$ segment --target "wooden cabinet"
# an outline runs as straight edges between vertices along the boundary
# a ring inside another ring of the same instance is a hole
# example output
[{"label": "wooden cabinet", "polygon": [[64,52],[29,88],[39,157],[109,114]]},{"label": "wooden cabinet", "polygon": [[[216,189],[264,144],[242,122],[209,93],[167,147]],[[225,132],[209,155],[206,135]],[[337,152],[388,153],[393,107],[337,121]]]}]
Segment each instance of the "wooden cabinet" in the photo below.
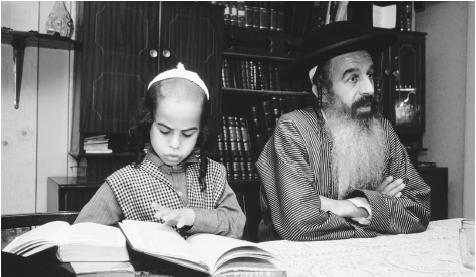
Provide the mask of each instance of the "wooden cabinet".
[{"label": "wooden cabinet", "polygon": [[[383,32],[392,32],[397,36],[397,40],[395,44],[384,51],[374,56],[374,62],[376,71],[375,86],[375,93],[376,97],[379,102],[379,110],[384,117],[390,120],[402,142],[406,147],[413,162],[417,167],[417,156],[419,152],[424,150],[422,143],[422,139],[425,129],[425,33],[415,32],[403,32],[392,30]],[[382,32],[379,28],[378,32]]]},{"label": "wooden cabinet", "polygon": [[416,168],[426,183],[430,186],[431,190],[431,220],[439,220],[448,218],[448,168],[440,168],[436,167],[432,168],[421,168]]},{"label": "wooden cabinet", "polygon": [[85,178],[73,177],[49,177],[47,181],[47,212],[66,211],[80,211],[84,205],[88,202],[104,181],[92,181]]},{"label": "wooden cabinet", "polygon": [[150,55],[149,51],[159,48],[157,44],[159,31],[159,15],[158,2],[128,2],[78,2],[79,9],[83,16],[78,34],[83,42],[83,51],[79,53],[80,69],[76,81],[80,83],[81,98],[80,103],[80,133],[126,133],[131,126],[148,83],[158,71],[158,59]]},{"label": "wooden cabinet", "polygon": [[132,126],[149,81],[159,72],[176,66],[179,61],[185,64],[187,69],[197,71],[209,87],[212,105],[212,114],[216,116],[219,108],[218,78],[221,56],[223,24],[223,8],[215,5],[193,2],[79,2],[79,10],[82,15],[78,33],[84,43],[82,52],[77,57],[79,64],[76,81],[81,94],[80,105],[80,134],[100,133],[127,134],[128,129]]}]

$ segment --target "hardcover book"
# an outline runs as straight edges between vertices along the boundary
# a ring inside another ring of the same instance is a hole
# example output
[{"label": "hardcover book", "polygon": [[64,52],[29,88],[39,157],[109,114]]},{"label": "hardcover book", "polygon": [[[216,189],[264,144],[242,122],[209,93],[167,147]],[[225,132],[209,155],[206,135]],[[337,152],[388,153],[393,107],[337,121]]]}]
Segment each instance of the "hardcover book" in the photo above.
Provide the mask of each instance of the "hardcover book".
[{"label": "hardcover book", "polygon": [[215,276],[243,275],[248,276],[286,276],[286,272],[275,265],[277,261],[271,253],[261,248],[258,244],[242,240],[211,234],[201,233],[192,235],[185,239],[181,236],[171,227],[167,225],[159,223],[128,220],[124,220],[119,225],[124,234],[131,249],[138,252],[171,262],[184,267]]}]

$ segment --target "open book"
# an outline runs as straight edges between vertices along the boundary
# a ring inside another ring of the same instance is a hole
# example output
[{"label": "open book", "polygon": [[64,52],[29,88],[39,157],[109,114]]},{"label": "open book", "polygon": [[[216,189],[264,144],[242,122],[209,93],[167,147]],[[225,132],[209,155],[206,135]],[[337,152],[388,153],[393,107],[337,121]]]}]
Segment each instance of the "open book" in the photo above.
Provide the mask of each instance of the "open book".
[{"label": "open book", "polygon": [[257,244],[250,242],[217,235],[203,233],[190,236],[186,240],[182,237],[171,227],[160,223],[127,220],[123,220],[119,225],[132,249],[139,252],[178,264],[178,265],[213,275],[244,274],[255,272],[267,273],[267,276],[286,276],[286,272],[276,267],[276,261],[271,253],[261,248]]},{"label": "open book", "polygon": [[59,260],[64,262],[79,261],[129,261],[125,238],[122,233],[118,228],[110,226],[93,223],[80,223],[72,225],[64,221],[53,221],[32,229],[32,230],[17,237],[2,250],[3,251],[24,256],[26,257],[55,246],[59,247],[56,254]]}]

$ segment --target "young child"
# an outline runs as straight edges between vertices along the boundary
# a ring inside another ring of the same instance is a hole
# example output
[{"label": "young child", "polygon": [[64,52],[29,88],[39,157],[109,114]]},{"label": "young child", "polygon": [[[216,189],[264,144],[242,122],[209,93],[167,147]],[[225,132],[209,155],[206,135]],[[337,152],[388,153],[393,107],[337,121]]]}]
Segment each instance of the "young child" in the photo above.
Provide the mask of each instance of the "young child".
[{"label": "young child", "polygon": [[150,146],[146,154],[139,155],[138,161],[111,174],[97,192],[81,211],[75,223],[82,222],[93,222],[110,225],[126,219],[164,222],[169,225],[175,226],[187,235],[195,233],[212,233],[241,239],[245,222],[245,217],[238,203],[235,195],[227,183],[225,168],[220,164],[206,157],[201,149],[205,146],[209,95],[207,87],[196,73],[186,70],[180,62],[177,68],[160,73],[150,82],[138,123],[133,130],[132,135],[135,139],[135,145],[139,153],[143,153],[144,146],[150,141]]}]

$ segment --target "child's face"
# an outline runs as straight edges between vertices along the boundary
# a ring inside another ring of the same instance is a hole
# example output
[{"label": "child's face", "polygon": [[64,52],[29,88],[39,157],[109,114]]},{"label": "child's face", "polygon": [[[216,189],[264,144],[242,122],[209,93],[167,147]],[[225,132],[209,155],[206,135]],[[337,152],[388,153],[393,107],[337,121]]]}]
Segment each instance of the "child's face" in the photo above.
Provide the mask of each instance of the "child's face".
[{"label": "child's face", "polygon": [[182,81],[178,82],[173,82],[163,85],[161,89],[165,96],[159,99],[150,133],[151,143],[154,150],[165,164],[170,166],[174,166],[178,164],[188,157],[195,147],[200,130],[200,120],[202,109],[203,93],[194,85]]}]

